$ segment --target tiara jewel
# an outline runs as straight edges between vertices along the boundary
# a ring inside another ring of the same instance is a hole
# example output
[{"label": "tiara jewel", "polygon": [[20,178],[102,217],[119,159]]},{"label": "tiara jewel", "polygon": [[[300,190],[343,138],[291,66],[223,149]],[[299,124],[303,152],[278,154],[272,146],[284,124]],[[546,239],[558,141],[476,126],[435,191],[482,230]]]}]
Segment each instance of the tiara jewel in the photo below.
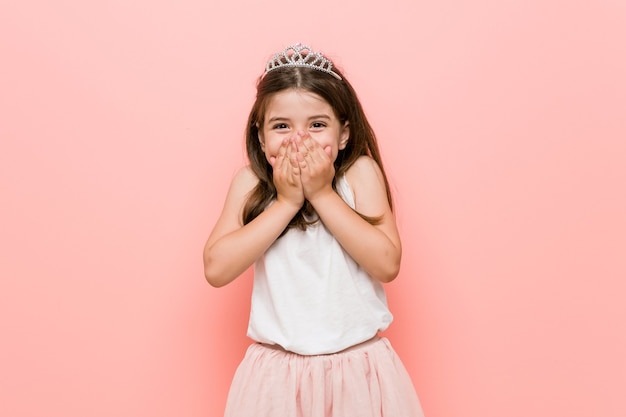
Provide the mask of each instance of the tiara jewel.
[{"label": "tiara jewel", "polygon": [[324,57],[322,53],[315,52],[309,47],[298,43],[288,47],[282,52],[276,53],[266,65],[266,74],[275,69],[282,67],[300,67],[311,68],[328,73],[341,81],[342,78],[332,70],[332,62]]}]

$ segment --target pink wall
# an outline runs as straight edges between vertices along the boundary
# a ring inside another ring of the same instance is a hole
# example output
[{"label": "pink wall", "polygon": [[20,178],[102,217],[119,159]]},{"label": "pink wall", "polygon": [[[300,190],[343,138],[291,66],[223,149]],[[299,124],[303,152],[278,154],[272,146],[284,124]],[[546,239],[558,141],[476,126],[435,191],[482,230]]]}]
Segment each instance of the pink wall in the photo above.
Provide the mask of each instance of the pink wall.
[{"label": "pink wall", "polygon": [[220,416],[233,372],[248,343],[245,334],[250,274],[220,291],[203,282],[201,248],[219,212],[232,173],[243,163],[242,131],[253,97],[255,79],[272,53],[293,41],[304,41],[336,58],[354,84],[379,135],[395,194],[405,253],[401,277],[387,288],[396,320],[387,333],[408,366],[428,417],[625,416],[626,286],[626,5],[618,0],[587,2],[547,0],[392,2],[382,9],[357,0],[308,2],[206,1],[24,1],[0,4],[0,196],[1,200],[0,293],[0,416],[140,416]]}]

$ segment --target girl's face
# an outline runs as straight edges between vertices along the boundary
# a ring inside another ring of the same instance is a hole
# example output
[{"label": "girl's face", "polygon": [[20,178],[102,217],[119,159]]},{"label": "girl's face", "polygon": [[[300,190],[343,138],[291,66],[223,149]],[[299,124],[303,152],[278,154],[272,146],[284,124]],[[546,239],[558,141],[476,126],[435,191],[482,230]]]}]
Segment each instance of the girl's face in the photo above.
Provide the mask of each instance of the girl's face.
[{"label": "girl's face", "polygon": [[337,118],[330,104],[317,94],[298,89],[287,89],[274,94],[268,101],[263,122],[263,128],[259,130],[259,139],[267,160],[277,156],[280,147],[284,139],[293,137],[300,131],[307,133],[315,140],[330,154],[330,158],[334,162],[339,151],[345,148],[349,137],[348,122],[341,123]]}]

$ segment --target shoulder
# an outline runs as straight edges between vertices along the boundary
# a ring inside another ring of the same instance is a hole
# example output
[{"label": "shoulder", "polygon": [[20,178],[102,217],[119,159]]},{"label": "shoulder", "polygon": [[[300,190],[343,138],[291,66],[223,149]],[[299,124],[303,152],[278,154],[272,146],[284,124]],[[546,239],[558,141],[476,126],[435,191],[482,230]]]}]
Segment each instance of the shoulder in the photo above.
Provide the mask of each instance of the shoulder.
[{"label": "shoulder", "polygon": [[358,186],[360,184],[370,184],[374,181],[379,182],[384,185],[384,180],[382,171],[378,164],[369,156],[363,155],[358,158],[346,172],[346,178],[352,187]]},{"label": "shoulder", "polygon": [[244,166],[237,171],[232,179],[224,204],[222,211],[211,233],[207,242],[206,247],[210,247],[212,244],[223,236],[241,227],[242,226],[241,215],[243,211],[243,207],[250,193],[259,181],[257,177],[249,166]]},{"label": "shoulder", "polygon": [[353,192],[355,200],[356,210],[365,215],[370,216],[378,216],[389,211],[390,207],[387,197],[387,190],[383,173],[378,164],[370,156],[362,156],[346,171],[346,179]]},{"label": "shoulder", "polygon": [[244,166],[237,171],[232,179],[226,199],[223,213],[232,213],[239,217],[241,213],[244,205],[249,195],[260,181],[249,166]]},{"label": "shoulder", "polygon": [[253,183],[257,183],[258,179],[256,175],[253,171],[250,165],[245,165],[238,170],[235,175],[235,180]]},{"label": "shoulder", "polygon": [[257,176],[254,173],[249,165],[246,165],[238,170],[234,176],[232,180],[231,186],[231,190],[239,194],[246,194],[254,188],[258,184],[259,180]]}]

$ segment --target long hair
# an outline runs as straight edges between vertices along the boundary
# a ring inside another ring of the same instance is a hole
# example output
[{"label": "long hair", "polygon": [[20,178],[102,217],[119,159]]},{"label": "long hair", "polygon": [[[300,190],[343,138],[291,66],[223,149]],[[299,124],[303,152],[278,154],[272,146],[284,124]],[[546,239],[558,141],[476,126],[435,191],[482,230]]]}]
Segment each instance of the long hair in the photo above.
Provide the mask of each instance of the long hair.
[{"label": "long hair", "polygon": [[[384,180],[389,204],[392,208],[392,200],[389,185],[383,166],[375,134],[365,115],[356,93],[350,84],[334,65],[332,70],[340,76],[340,80],[325,72],[310,68],[284,66],[271,71],[260,77],[257,83],[257,93],[255,102],[249,115],[246,131],[246,147],[251,168],[260,181],[250,194],[244,206],[242,220],[245,225],[258,216],[277,195],[273,180],[273,168],[268,162],[259,142],[259,130],[263,130],[263,124],[269,99],[278,92],[289,89],[299,89],[317,94],[330,104],[341,124],[349,123],[350,135],[346,147],[339,151],[334,163],[335,173],[332,185],[335,189],[337,178],[341,177],[360,156],[368,155],[380,166]],[[313,206],[306,200],[304,205],[289,223],[288,228],[296,227],[303,230],[309,225],[317,221]],[[380,218],[361,215],[364,219],[373,224],[379,223]]]}]

